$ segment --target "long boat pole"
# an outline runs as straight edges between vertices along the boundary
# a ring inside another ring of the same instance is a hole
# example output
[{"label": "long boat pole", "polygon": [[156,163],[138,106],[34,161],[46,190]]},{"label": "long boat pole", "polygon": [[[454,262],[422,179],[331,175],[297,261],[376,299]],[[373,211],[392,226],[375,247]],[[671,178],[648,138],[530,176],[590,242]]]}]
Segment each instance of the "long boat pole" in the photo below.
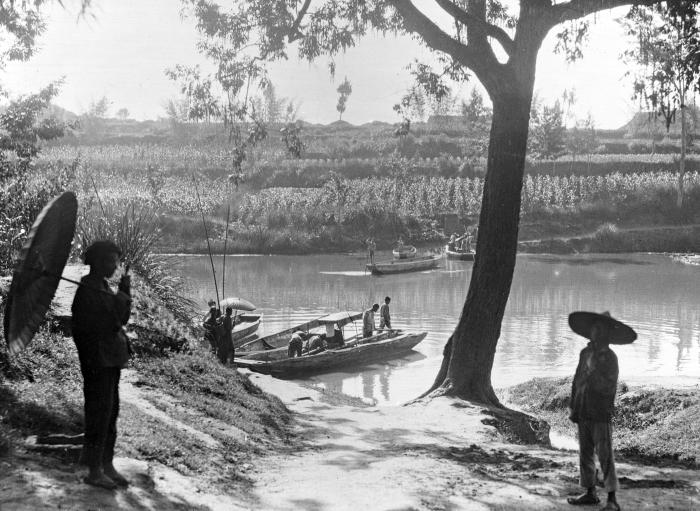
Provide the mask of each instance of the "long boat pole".
[{"label": "long boat pole", "polygon": [[193,181],[200,211],[203,223],[208,250],[213,276],[214,283],[217,302],[217,307],[220,311],[220,302],[218,290],[218,285],[215,272],[211,247],[209,239],[208,231],[204,215],[199,192],[195,176],[193,175]]},{"label": "long boat pole", "polygon": [[226,227],[225,234],[225,240],[223,258],[222,281],[222,298],[226,299],[225,298],[225,284],[226,264],[227,242],[229,229],[230,211],[230,202],[227,207]]}]

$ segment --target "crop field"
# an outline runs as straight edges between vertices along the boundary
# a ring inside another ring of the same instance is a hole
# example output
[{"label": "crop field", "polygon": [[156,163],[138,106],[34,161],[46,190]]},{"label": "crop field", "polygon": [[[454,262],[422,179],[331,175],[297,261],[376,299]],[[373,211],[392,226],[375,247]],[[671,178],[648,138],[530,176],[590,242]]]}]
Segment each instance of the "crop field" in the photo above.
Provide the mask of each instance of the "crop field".
[{"label": "crop field", "polygon": [[[226,179],[200,179],[196,184],[201,197],[202,208],[207,215],[219,215],[230,202],[235,220],[250,224],[259,224],[271,215],[313,215],[319,212],[336,215],[336,219],[350,213],[360,211],[368,214],[386,212],[421,218],[434,218],[442,212],[456,212],[463,216],[479,214],[483,183],[483,178],[412,177],[400,179],[381,178],[375,179],[340,180],[337,184],[330,182],[322,188],[269,188],[254,192],[237,191]],[[627,174],[614,173],[604,176],[574,176],[562,177],[543,175],[525,177],[522,195],[522,212],[526,215],[537,210],[552,209],[572,210],[586,203],[604,202],[615,203],[641,199],[644,195],[664,190],[672,190],[677,184],[677,174],[672,172]],[[114,203],[137,201],[142,204],[149,204],[158,211],[166,214],[191,216],[200,213],[193,178],[170,176],[163,177],[156,182],[146,177],[101,174],[92,179],[85,175],[78,177],[80,192],[84,200],[94,200],[96,186],[102,200]],[[685,188],[689,191],[700,188],[700,172],[688,172],[685,177]]]},{"label": "crop field", "polygon": [[[149,166],[156,168],[168,175],[190,175],[194,173],[210,176],[225,176],[231,173],[232,151],[227,144],[176,145],[158,144],[124,144],[120,145],[51,146],[44,148],[38,161],[42,163],[59,162],[68,163],[79,158],[84,165],[101,173],[135,176],[144,175]],[[555,160],[529,160],[526,168],[561,175],[574,172],[583,175],[615,172],[624,169],[624,173],[675,169],[677,165],[677,154],[598,154],[573,156],[569,154],[561,156]],[[382,177],[382,168],[388,157],[379,156],[360,158],[313,158],[291,159],[286,158],[278,145],[265,144],[244,162],[244,169],[249,173],[255,173],[265,169],[271,172],[283,172],[300,175],[306,171],[312,173],[336,171],[342,173],[361,168],[365,173]],[[482,170],[485,165],[485,158],[468,159],[463,157],[445,155],[434,158],[415,158],[410,161],[425,175],[440,175],[440,166],[448,166],[456,171],[464,162]],[[689,169],[696,170],[700,163],[700,154],[689,154],[687,158]],[[596,170],[591,171],[591,164]]]}]

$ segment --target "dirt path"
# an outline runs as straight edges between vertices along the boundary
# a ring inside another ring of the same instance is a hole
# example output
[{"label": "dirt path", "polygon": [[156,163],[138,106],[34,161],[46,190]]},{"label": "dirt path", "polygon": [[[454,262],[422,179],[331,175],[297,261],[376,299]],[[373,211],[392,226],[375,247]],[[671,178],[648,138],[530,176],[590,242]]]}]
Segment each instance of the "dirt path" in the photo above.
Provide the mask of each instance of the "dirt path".
[{"label": "dirt path", "polygon": [[[293,456],[276,457],[265,461],[265,468],[258,473],[255,497],[264,509],[284,510],[299,509],[321,510],[392,509],[430,510],[483,509],[571,509],[565,501],[566,496],[579,492],[577,481],[577,453],[504,444],[496,439],[494,430],[481,422],[484,417],[479,408],[446,399],[404,407],[368,407],[334,406],[324,403],[323,395],[313,390],[294,388],[289,383],[254,374],[250,378],[265,390],[281,397],[299,416],[299,432],[306,440],[307,448]],[[700,509],[700,471],[665,469],[619,463],[622,488],[619,498],[626,509]]]},{"label": "dirt path", "polygon": [[[114,464],[134,483],[126,490],[111,492],[93,488],[81,483],[82,470],[64,465],[48,471],[28,456],[9,469],[0,465],[0,511],[45,509],[112,510],[220,509],[291,510],[329,511],[334,510],[510,510],[571,509],[565,502],[566,496],[577,493],[577,453],[519,446],[499,442],[492,427],[484,424],[480,408],[447,398],[405,407],[381,407],[330,403],[327,396],[318,391],[267,376],[251,374],[250,379],[264,390],[280,397],[297,415],[296,432],[303,440],[301,448],[293,453],[281,453],[258,458],[249,474],[254,483],[244,500],[225,494],[211,494],[203,482],[153,462],[119,457]],[[700,471],[619,463],[622,488],[619,497],[625,509],[700,509]],[[121,389],[123,403],[215,448],[218,440],[196,427],[204,421],[213,421],[174,399],[134,384],[136,377],[127,370]],[[242,431],[223,423],[215,425],[239,441]],[[177,407],[179,418],[188,413],[188,425],[168,414],[169,407]]]}]

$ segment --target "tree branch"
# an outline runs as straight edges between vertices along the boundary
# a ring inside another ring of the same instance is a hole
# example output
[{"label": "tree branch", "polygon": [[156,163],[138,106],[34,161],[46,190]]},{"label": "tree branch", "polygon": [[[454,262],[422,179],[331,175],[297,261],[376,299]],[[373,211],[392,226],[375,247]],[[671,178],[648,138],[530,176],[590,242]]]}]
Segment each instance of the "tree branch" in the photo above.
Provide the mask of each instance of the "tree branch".
[{"label": "tree branch", "polygon": [[501,28],[488,22],[484,19],[473,15],[458,6],[453,2],[449,0],[436,0],[436,3],[445,11],[458,21],[466,26],[469,32],[476,32],[484,36],[492,37],[497,40],[510,57],[514,51],[514,42],[510,36]]},{"label": "tree branch", "polygon": [[564,3],[553,5],[548,8],[550,20],[550,28],[555,26],[563,22],[581,18],[599,11],[611,9],[622,6],[635,4],[636,5],[652,5],[656,3],[660,3],[660,0],[643,0],[639,1],[631,0],[571,0]]},{"label": "tree branch", "polygon": [[502,67],[493,54],[476,51],[474,47],[468,44],[466,45],[454,39],[446,33],[418,9],[414,5],[411,0],[387,0],[404,19],[406,31],[419,34],[431,48],[446,53],[461,64],[473,71],[488,91],[492,91],[496,89],[501,78],[499,71]]},{"label": "tree branch", "polygon": [[290,28],[288,36],[288,42],[291,43],[303,37],[303,35],[299,29],[303,18],[308,10],[311,0],[305,0],[295,20]]}]

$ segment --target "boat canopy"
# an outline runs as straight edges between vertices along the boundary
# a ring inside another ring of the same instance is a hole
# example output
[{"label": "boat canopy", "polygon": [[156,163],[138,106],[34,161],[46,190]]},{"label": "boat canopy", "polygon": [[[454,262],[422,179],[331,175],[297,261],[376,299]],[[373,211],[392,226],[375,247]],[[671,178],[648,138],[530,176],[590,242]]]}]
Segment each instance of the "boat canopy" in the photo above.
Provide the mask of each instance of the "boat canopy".
[{"label": "boat canopy", "polygon": [[332,324],[337,323],[340,327],[348,323],[358,320],[362,317],[362,312],[344,311],[330,314],[322,317],[318,320],[320,324]]}]

